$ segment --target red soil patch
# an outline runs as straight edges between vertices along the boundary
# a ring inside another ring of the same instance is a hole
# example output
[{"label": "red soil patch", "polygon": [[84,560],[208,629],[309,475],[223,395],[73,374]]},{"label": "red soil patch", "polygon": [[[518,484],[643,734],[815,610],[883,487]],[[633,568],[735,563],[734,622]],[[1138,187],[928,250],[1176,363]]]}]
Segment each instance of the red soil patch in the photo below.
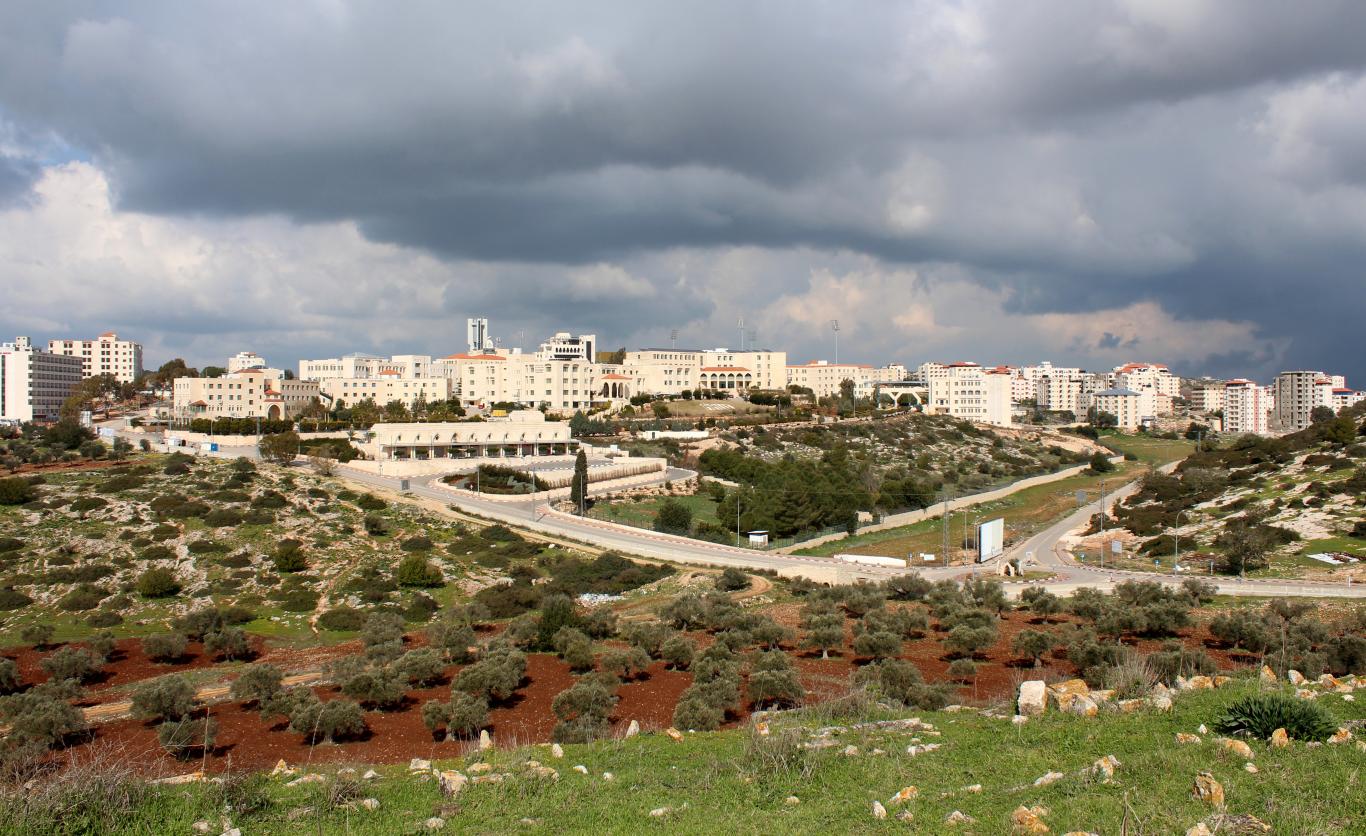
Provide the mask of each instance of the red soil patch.
[{"label": "red soil patch", "polygon": [[664,662],[657,662],[649,668],[645,679],[624,683],[617,691],[619,700],[613,715],[619,730],[624,730],[631,720],[636,720],[643,730],[656,730],[671,727],[675,707],[682,692],[692,684],[692,676],[688,672],[668,670]]},{"label": "red soil patch", "polygon": [[36,464],[28,463],[22,465],[11,475],[20,475],[45,474],[100,470],[120,466],[129,466],[129,461],[103,460],[88,460],[68,463],[59,462],[55,463]]},{"label": "red soil patch", "polygon": [[[88,691],[97,692],[169,674],[214,667],[216,663],[199,642],[192,642],[187,645],[184,659],[170,665],[153,661],[143,653],[140,639],[122,639],[115,642],[115,650],[106,664],[102,666],[100,676],[86,687]],[[38,651],[31,647],[12,649],[4,655],[16,662],[23,682],[35,684],[47,681],[48,675],[41,667],[41,661],[62,648],[58,646],[50,650]],[[258,656],[264,652],[265,642],[261,637],[248,636],[251,646]],[[85,647],[84,643],[74,642],[64,646]]]}]

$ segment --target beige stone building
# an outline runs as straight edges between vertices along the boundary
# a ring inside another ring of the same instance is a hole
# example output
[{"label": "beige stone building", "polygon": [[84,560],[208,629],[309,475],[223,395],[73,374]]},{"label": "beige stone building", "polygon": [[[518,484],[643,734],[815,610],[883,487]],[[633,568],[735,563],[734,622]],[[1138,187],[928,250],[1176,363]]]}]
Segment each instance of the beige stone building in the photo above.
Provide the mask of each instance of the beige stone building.
[{"label": "beige stone building", "polygon": [[1247,379],[1234,379],[1226,382],[1223,388],[1223,432],[1230,434],[1247,434],[1266,435],[1269,431],[1269,417],[1273,409],[1272,397],[1269,389]]},{"label": "beige stone building", "polygon": [[891,364],[880,368],[864,364],[840,363],[818,360],[799,365],[787,365],[787,384],[809,388],[816,398],[840,395],[842,381],[849,380],[853,382],[856,397],[869,397],[875,384],[901,382],[907,378],[907,369],[901,364]]},{"label": "beige stone building", "polygon": [[384,423],[373,426],[368,446],[376,451],[378,460],[424,460],[450,458],[481,458],[486,457],[519,458],[553,455],[565,455],[576,450],[579,442],[571,438],[568,422],[548,421],[538,410],[517,410],[502,418],[493,418],[483,421],[439,423]]},{"label": "beige stone building", "polygon": [[621,373],[631,377],[635,393],[644,393],[676,396],[687,390],[697,390],[701,385],[702,352],[696,351],[669,349],[643,349],[626,352]]},{"label": "beige stone building", "polygon": [[88,378],[109,374],[124,383],[134,383],[143,372],[141,344],[127,340],[120,340],[115,332],[106,332],[94,340],[60,339],[49,341],[49,353],[81,358],[84,377]]},{"label": "beige stone building", "polygon": [[445,402],[451,398],[453,389],[451,380],[445,377],[425,378],[414,378],[402,377],[396,372],[383,372],[377,376],[370,378],[329,378],[319,382],[320,393],[324,405],[353,407],[357,403],[368,399],[381,407],[396,401],[411,409],[417,402],[434,403]]},{"label": "beige stone building", "polygon": [[1156,394],[1151,388],[1138,391],[1116,388],[1098,391],[1091,394],[1088,408],[1093,407],[1099,412],[1109,413],[1115,417],[1117,427],[1127,430],[1135,430],[1155,417],[1156,411],[1155,402]]},{"label": "beige stone building", "polygon": [[216,378],[177,378],[173,383],[173,402],[171,418],[180,422],[201,418],[243,417],[248,418],[287,419],[296,417],[311,404],[319,400],[320,390],[318,381],[286,380],[282,376],[270,376],[257,369],[246,370]]},{"label": "beige stone building", "polygon": [[85,364],[81,357],[40,351],[33,347],[29,338],[21,336],[12,343],[0,344],[0,420],[17,422],[54,421],[59,418],[61,405],[83,379]]},{"label": "beige stone building", "polygon": [[940,366],[928,379],[928,396],[927,413],[944,414],[976,422],[1004,426],[1012,426],[1010,371],[1003,367],[987,369],[973,362],[957,362]]}]

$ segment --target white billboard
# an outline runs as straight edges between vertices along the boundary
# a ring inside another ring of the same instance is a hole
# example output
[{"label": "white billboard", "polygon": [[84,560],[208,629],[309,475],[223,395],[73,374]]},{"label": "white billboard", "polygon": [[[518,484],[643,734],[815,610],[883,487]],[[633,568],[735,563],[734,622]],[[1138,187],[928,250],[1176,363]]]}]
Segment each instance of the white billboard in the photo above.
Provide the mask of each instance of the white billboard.
[{"label": "white billboard", "polygon": [[985,561],[1003,553],[1004,521],[1002,517],[981,523],[977,526],[977,537],[979,554],[978,562]]}]

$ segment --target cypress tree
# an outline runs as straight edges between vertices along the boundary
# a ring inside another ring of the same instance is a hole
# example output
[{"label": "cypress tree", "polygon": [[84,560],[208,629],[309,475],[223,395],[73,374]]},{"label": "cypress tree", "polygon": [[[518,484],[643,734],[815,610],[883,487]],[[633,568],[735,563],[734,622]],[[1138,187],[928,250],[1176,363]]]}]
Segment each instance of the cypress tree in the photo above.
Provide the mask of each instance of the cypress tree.
[{"label": "cypress tree", "polygon": [[588,479],[588,467],[585,453],[581,448],[576,457],[573,477],[571,483],[570,501],[577,511],[582,509],[586,498]]}]

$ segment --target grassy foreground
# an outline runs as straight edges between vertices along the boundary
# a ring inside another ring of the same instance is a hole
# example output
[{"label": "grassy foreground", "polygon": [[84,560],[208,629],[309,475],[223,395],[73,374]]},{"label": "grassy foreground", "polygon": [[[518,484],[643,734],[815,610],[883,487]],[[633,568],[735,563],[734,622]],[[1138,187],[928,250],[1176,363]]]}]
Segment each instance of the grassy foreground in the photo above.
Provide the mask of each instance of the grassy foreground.
[{"label": "grassy foreground", "polygon": [[[502,783],[471,785],[453,799],[444,799],[434,781],[411,777],[403,767],[385,767],[373,782],[337,780],[334,765],[325,769],[326,782],[286,788],[284,778],[261,775],[214,784],[155,787],[86,777],[65,790],[44,781],[42,791],[6,795],[0,810],[0,831],[38,833],[190,833],[193,822],[206,818],[218,833],[222,814],[245,833],[412,833],[435,814],[446,819],[445,832],[715,832],[786,833],[892,831],[926,833],[1009,833],[1011,812],[1019,805],[1048,807],[1044,820],[1052,831],[1179,833],[1216,812],[1189,792],[1197,772],[1209,771],[1225,786],[1229,814],[1252,814],[1283,834],[1361,833],[1366,819],[1365,753],[1353,744],[1312,748],[1299,743],[1278,751],[1253,740],[1257,774],[1245,771],[1244,760],[1216,746],[1210,733],[1200,744],[1176,745],[1174,735],[1212,724],[1236,698],[1259,690],[1256,682],[1244,681],[1216,691],[1181,695],[1172,713],[1105,714],[1093,720],[1050,714],[1019,726],[974,712],[862,711],[858,720],[919,716],[942,733],[847,729],[853,718],[833,718],[823,709],[779,715],[766,738],[748,729],[688,735],[680,744],[659,733],[587,746],[566,746],[564,759],[554,759],[545,745],[488,753],[494,772],[512,773]],[[1366,706],[1334,694],[1320,699],[1340,724],[1366,717]],[[1111,783],[1083,775],[1083,770],[1107,754],[1122,762]],[[845,725],[830,748],[812,750],[800,746],[822,725]],[[532,775],[525,761],[535,760],[559,770],[558,781]],[[909,784],[918,787],[918,797],[901,806],[888,801]],[[977,824],[953,826],[943,820],[954,809],[973,817]],[[906,754],[914,738],[943,748],[914,756]],[[1066,775],[1050,785],[1036,788],[1032,782],[1052,770]],[[437,767],[464,769],[480,758],[477,752],[464,761],[436,763]],[[880,822],[871,815],[874,800],[888,806],[889,816]],[[358,801],[378,798],[378,810],[365,810]],[[909,825],[895,817],[904,808],[914,817]],[[845,745],[858,746],[858,754],[843,755]],[[588,776],[572,769],[585,764]]]}]

